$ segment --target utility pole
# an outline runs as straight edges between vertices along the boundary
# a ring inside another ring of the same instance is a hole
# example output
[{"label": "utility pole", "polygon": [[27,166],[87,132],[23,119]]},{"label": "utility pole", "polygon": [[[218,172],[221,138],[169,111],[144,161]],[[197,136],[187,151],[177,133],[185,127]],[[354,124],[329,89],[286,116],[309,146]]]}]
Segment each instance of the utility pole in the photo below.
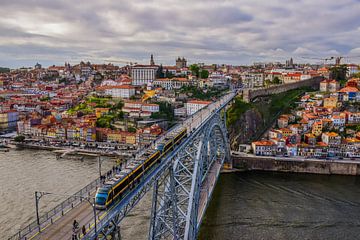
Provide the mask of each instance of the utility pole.
[{"label": "utility pole", "polygon": [[36,213],[37,223],[39,232],[41,232],[40,220],[39,213],[39,202],[42,196],[49,194],[50,193],[42,192],[35,191],[35,199]]}]

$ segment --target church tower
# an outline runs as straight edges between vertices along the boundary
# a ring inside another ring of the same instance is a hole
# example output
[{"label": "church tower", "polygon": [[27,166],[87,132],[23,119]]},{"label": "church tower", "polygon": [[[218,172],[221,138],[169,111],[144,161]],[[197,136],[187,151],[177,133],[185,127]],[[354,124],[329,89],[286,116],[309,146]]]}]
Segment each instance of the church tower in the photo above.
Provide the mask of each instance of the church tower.
[{"label": "church tower", "polygon": [[153,58],[153,54],[151,54],[150,63],[150,65],[155,65],[154,59]]}]

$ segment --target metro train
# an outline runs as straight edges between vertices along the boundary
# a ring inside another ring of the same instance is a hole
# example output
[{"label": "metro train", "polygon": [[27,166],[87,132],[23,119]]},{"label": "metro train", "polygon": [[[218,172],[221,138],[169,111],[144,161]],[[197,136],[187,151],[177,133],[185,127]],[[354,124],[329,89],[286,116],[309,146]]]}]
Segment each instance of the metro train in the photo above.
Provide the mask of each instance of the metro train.
[{"label": "metro train", "polygon": [[128,190],[132,189],[140,180],[146,174],[153,168],[156,163],[160,163],[161,159],[165,155],[177,145],[181,143],[183,139],[187,137],[187,128],[182,128],[169,133],[161,143],[156,146],[156,149],[152,150],[147,150],[141,158],[134,164],[130,164],[127,168],[123,170],[117,175],[113,178],[108,181],[101,187],[97,191],[95,197],[95,208],[99,210],[103,210],[108,208],[113,203],[122,198],[127,194]]}]

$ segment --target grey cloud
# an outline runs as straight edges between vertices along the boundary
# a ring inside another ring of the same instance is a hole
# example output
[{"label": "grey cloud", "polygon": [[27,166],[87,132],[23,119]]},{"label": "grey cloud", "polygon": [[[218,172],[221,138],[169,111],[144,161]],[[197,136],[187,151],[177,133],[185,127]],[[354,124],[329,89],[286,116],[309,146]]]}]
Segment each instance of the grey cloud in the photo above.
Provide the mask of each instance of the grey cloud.
[{"label": "grey cloud", "polygon": [[[61,63],[70,59],[88,59],[100,62],[109,57],[127,58],[136,61],[146,59],[150,53],[154,53],[163,64],[173,63],[173,59],[178,55],[209,62],[241,64],[250,63],[254,60],[277,60],[312,52],[316,55],[325,55],[333,53],[346,54],[360,45],[360,30],[358,13],[360,9],[359,0],[345,0],[340,2],[333,0],[308,0],[296,1],[276,0],[272,1],[252,0],[217,1],[211,0],[196,2],[189,0],[178,1],[174,0],[101,1],[89,0],[80,4],[69,0],[16,0],[2,0],[0,12],[0,55],[2,59],[0,63],[15,66],[27,63],[32,59],[39,61]],[[66,29],[48,29],[48,24],[56,24]],[[37,23],[41,31],[33,31]],[[304,52],[307,48],[311,52]]]}]

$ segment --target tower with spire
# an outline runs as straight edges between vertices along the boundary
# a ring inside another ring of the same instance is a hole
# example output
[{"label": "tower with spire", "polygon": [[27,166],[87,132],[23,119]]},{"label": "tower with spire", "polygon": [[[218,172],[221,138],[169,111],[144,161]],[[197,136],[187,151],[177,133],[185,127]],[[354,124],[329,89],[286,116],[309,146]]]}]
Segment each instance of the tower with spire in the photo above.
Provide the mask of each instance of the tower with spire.
[{"label": "tower with spire", "polygon": [[153,65],[151,66],[155,65],[154,59],[153,58],[153,54],[151,54],[150,63],[150,65]]}]

